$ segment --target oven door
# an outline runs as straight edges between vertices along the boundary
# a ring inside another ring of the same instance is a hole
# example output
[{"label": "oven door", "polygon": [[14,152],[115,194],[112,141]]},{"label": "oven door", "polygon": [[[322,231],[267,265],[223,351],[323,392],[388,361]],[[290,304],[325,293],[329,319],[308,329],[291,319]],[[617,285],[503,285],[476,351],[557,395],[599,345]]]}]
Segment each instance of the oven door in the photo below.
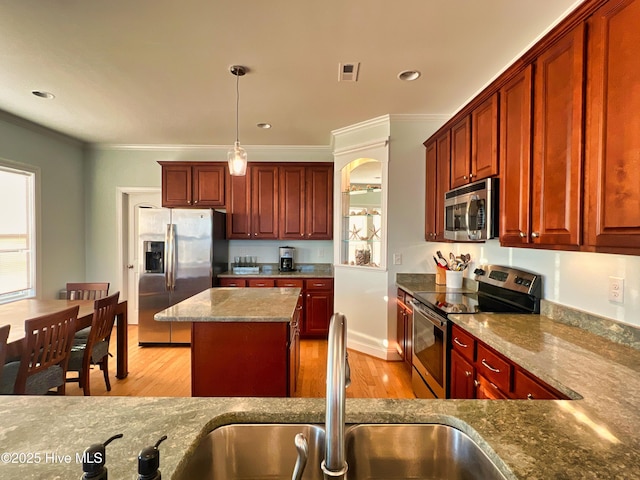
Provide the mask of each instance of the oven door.
[{"label": "oven door", "polygon": [[[414,392],[420,398],[446,398],[447,366],[447,319],[419,303],[413,302],[414,310],[413,327],[412,382],[414,386]],[[426,386],[428,391],[421,387]]]}]

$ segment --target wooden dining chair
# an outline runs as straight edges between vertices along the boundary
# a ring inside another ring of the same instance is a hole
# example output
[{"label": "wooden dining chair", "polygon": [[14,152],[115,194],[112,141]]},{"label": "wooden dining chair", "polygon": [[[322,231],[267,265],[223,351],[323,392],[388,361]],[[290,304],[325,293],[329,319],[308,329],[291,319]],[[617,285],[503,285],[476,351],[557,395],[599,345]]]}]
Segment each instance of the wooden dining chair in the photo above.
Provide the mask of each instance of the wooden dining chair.
[{"label": "wooden dining chair", "polygon": [[1,391],[3,372],[6,359],[7,349],[7,341],[10,330],[10,325],[7,325],[0,327],[0,391]]},{"label": "wooden dining chair", "polygon": [[78,382],[86,397],[90,395],[90,371],[91,365],[98,365],[103,372],[107,391],[111,390],[108,370],[109,342],[115,319],[115,310],[118,303],[119,291],[112,295],[95,301],[93,318],[88,337],[85,341],[75,338],[71,350],[68,368],[68,372],[78,372],[78,378],[67,378],[67,382]]},{"label": "wooden dining chair", "polygon": [[107,297],[110,283],[104,282],[97,283],[66,283],[66,298],[69,300],[95,300]]},{"label": "wooden dining chair", "polygon": [[[95,300],[106,297],[108,294],[110,283],[106,282],[92,282],[94,283],[78,282],[72,283],[68,282],[66,285],[66,298],[69,300]],[[90,327],[88,327],[75,332],[75,340],[85,342],[89,335]]]},{"label": "wooden dining chair", "polygon": [[13,383],[13,393],[20,395],[41,395],[49,393],[54,387],[59,395],[65,395],[65,377],[78,314],[79,306],[75,306],[61,311],[25,321],[25,337],[23,341],[20,361],[11,362],[3,366],[3,382],[15,379]]}]

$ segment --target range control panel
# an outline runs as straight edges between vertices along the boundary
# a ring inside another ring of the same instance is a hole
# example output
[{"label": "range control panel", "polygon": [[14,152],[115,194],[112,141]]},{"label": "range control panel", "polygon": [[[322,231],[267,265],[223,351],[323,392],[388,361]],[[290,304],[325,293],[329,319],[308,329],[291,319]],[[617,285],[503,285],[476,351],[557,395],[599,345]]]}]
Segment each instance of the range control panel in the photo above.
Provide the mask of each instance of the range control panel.
[{"label": "range control panel", "polygon": [[542,290],[542,277],[535,273],[506,266],[490,265],[480,265],[474,271],[474,279],[478,282],[530,295],[541,298]]}]

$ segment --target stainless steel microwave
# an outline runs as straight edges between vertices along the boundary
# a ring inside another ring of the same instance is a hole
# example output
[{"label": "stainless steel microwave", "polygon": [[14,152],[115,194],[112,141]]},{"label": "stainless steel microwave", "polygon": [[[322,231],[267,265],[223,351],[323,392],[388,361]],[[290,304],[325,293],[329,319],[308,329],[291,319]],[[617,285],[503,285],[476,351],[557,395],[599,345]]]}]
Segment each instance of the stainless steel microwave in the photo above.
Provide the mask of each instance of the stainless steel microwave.
[{"label": "stainless steel microwave", "polygon": [[497,179],[488,178],[448,191],[445,195],[445,230],[444,235],[446,239],[457,241],[483,241],[496,237],[498,233],[497,226],[497,208],[498,204],[497,187]]}]

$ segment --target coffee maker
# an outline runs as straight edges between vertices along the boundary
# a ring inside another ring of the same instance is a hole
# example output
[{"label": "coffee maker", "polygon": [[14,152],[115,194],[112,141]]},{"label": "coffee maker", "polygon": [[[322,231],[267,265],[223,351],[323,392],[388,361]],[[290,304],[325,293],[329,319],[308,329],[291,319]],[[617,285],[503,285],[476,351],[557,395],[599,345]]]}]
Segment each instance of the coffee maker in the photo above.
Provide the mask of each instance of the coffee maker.
[{"label": "coffee maker", "polygon": [[294,254],[295,248],[286,246],[279,248],[279,270],[283,272],[290,272],[295,270],[294,259]]}]

